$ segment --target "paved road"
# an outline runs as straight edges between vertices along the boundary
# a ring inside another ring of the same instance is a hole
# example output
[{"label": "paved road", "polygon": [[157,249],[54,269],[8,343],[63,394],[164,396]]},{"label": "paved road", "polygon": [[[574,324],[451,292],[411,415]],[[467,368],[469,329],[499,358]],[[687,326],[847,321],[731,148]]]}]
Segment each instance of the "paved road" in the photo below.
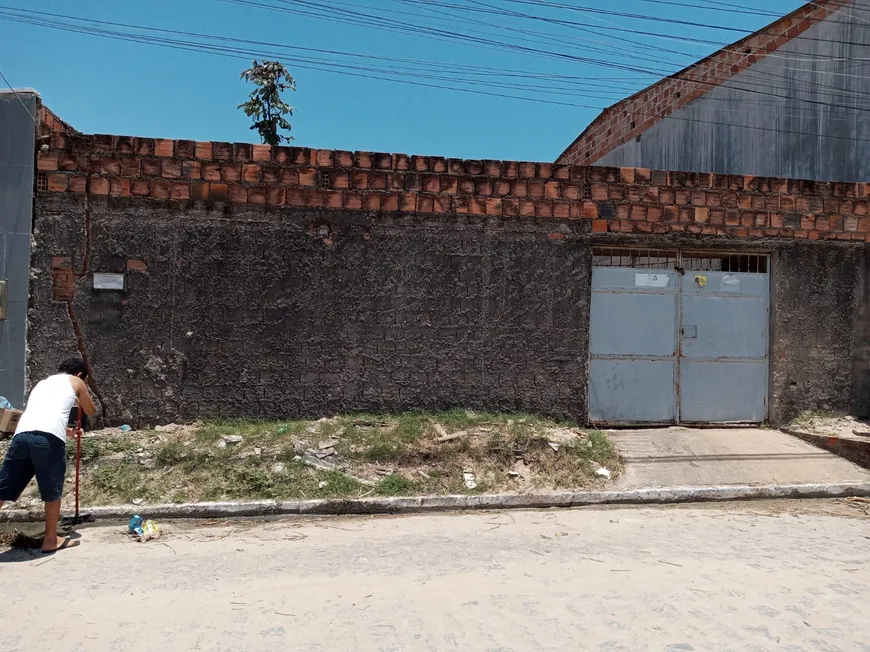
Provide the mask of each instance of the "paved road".
[{"label": "paved road", "polygon": [[139,544],[126,541],[117,526],[85,530],[82,547],[47,560],[24,552],[0,554],[0,581],[4,596],[0,620],[0,651],[50,649],[54,651],[201,650],[240,651],[427,651],[510,652],[584,650],[607,652],[649,650],[688,651],[870,651],[870,628],[866,605],[870,589],[870,519],[854,509],[832,503],[753,504],[700,508],[630,509],[524,512],[230,524],[205,527],[171,526],[164,541]]}]

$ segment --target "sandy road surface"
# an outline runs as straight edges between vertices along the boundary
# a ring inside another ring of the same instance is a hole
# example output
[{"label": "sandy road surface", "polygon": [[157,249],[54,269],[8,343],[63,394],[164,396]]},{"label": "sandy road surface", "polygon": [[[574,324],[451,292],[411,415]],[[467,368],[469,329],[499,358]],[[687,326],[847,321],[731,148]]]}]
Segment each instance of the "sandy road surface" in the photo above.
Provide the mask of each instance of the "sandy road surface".
[{"label": "sandy road surface", "polygon": [[163,542],[128,543],[117,525],[84,530],[82,547],[48,559],[20,551],[0,553],[0,583],[4,597],[0,621],[0,652],[47,649],[55,651],[208,650],[256,652],[278,650],[386,652],[460,650],[473,652],[691,650],[870,651],[870,625],[866,606],[870,590],[870,518],[841,504],[814,502],[655,509],[642,508],[415,516],[400,518],[350,518],[195,526],[170,524]]}]

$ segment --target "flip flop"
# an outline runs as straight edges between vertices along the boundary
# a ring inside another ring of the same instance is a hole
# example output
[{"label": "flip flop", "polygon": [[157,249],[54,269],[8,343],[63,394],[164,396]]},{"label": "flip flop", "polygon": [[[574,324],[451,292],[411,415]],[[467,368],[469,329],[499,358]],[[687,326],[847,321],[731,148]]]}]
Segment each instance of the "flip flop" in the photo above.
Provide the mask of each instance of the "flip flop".
[{"label": "flip flop", "polygon": [[53,554],[59,551],[71,548],[80,545],[80,541],[75,541],[67,537],[60,546],[53,550],[45,551],[47,550],[41,550],[41,554]]}]

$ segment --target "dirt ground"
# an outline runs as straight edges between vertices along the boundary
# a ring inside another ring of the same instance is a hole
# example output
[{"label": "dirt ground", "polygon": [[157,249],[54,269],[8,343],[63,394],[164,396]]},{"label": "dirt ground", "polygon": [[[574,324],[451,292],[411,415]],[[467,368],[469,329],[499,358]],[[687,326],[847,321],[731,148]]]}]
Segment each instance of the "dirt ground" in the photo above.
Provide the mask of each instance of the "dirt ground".
[{"label": "dirt ground", "polygon": [[812,412],[808,412],[800,416],[789,425],[789,429],[812,434],[845,438],[865,438],[870,439],[870,422],[858,419],[852,416],[841,416]]},{"label": "dirt ground", "polygon": [[[861,598],[870,591],[870,567],[864,554],[870,544],[870,522],[862,504],[839,501],[782,501],[657,508],[623,508],[496,512],[398,517],[323,518],[199,523],[165,523],[163,538],[142,544],[129,541],[118,524],[81,529],[82,546],[48,558],[28,551],[0,552],[0,571],[5,586],[16,586],[16,598],[4,607],[0,652],[47,648],[91,651],[176,649],[262,652],[295,649],[319,652],[480,650],[506,652],[597,650],[612,652],[667,650],[815,652],[819,650],[870,651],[870,630]],[[33,604],[52,609],[47,627],[34,626]]]}]

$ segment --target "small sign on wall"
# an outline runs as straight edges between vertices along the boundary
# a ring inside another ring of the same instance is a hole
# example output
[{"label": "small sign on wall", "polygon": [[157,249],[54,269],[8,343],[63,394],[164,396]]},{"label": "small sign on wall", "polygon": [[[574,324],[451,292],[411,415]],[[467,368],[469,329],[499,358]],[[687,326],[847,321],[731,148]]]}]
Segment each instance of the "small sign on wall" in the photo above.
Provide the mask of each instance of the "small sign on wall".
[{"label": "small sign on wall", "polygon": [[666,273],[649,273],[645,274],[636,274],[635,279],[635,287],[645,287],[664,288],[669,287],[670,275]]},{"label": "small sign on wall", "polygon": [[125,274],[121,273],[93,273],[93,290],[108,290],[121,291],[125,290]]}]

